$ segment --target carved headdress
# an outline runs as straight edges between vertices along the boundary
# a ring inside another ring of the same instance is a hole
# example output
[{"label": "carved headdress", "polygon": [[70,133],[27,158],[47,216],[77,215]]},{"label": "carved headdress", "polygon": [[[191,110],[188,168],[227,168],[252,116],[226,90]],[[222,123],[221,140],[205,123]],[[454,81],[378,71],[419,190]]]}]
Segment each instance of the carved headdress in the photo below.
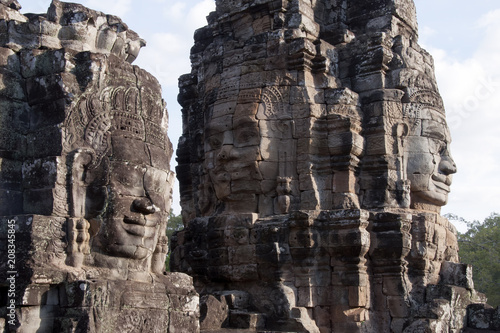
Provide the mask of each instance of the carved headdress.
[{"label": "carved headdress", "polygon": [[420,89],[410,93],[408,98],[403,105],[403,117],[410,121],[410,131],[413,131],[421,123],[421,119],[429,117],[429,115],[422,114],[424,110],[431,110],[435,112],[444,118],[445,110],[443,101],[440,95],[436,92],[431,90],[426,90]]},{"label": "carved headdress", "polygon": [[163,119],[165,107],[164,103],[160,96],[144,88],[117,86],[109,86],[99,91],[84,94],[76,101],[73,109],[64,126],[66,138],[65,149],[70,150],[84,147],[90,149],[94,155],[91,167],[97,166],[105,155],[110,147],[111,136],[117,135],[131,138],[155,145],[164,149],[166,141],[166,130],[163,126]]}]

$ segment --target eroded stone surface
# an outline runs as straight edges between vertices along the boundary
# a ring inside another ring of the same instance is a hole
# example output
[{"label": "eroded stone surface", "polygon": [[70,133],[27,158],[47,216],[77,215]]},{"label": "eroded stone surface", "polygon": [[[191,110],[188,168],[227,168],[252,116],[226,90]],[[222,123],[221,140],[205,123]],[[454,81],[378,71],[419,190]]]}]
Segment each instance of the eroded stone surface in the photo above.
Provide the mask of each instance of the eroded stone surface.
[{"label": "eroded stone surface", "polygon": [[229,290],[238,290],[248,295],[247,313],[265,315],[265,329],[304,332],[458,332],[463,326],[467,304],[484,301],[473,289],[468,267],[459,263],[456,230],[450,222],[439,215],[440,207],[446,204],[453,174],[457,171],[449,150],[450,136],[442,100],[437,89],[432,57],[418,45],[415,6],[412,0],[356,1],[230,1],[218,0],[216,10],[208,16],[208,25],[195,33],[195,44],[191,51],[192,71],[180,78],[179,100],[183,108],[184,130],[177,152],[182,211],[186,229],[178,233],[171,262],[176,270],[192,275],[199,292],[216,295]]},{"label": "eroded stone surface", "polygon": [[[172,149],[167,133],[168,117],[158,81],[149,73],[131,64],[145,43],[117,17],[94,11],[77,4],[64,3],[54,0],[46,15],[20,15],[17,1],[1,1],[0,77],[0,138],[1,254],[6,257],[15,245],[15,255],[11,262],[2,261],[0,281],[15,277],[15,296],[9,296],[8,305],[13,301],[13,309],[7,309],[5,328],[22,332],[199,332],[199,300],[190,277],[182,273],[165,273],[168,240],[165,234],[174,175],[170,168]],[[10,282],[2,282],[2,288],[10,288]]]}]

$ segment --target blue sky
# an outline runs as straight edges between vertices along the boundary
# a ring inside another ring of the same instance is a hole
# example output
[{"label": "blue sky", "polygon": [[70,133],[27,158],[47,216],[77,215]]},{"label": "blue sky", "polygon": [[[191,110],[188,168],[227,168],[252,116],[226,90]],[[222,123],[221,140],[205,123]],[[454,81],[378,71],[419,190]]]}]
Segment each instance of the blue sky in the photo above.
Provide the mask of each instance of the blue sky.
[{"label": "blue sky", "polygon": [[[452,154],[458,166],[458,172],[454,178],[448,205],[443,208],[442,213],[452,212],[469,220],[484,220],[492,211],[500,212],[500,17],[500,3],[496,0],[415,0],[419,24],[419,43],[434,56],[438,84],[446,106],[447,116],[453,139]],[[176,101],[177,91],[177,77],[190,71],[189,55],[194,30],[206,24],[205,16],[216,7],[213,0],[82,0],[74,1],[93,9],[120,16],[128,26],[148,42],[135,63],[153,73],[162,85],[170,116],[169,135],[175,146],[181,133],[181,121],[180,108]],[[50,4],[50,0],[18,0],[23,7],[21,12],[45,13]],[[177,191],[174,197],[174,208],[177,214],[180,210]]]}]

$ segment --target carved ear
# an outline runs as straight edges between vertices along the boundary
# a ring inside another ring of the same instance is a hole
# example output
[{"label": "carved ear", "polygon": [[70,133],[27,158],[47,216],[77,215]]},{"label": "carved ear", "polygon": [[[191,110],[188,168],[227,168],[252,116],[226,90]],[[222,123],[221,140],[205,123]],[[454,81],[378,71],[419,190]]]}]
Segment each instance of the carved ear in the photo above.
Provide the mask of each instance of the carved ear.
[{"label": "carved ear", "polygon": [[398,137],[405,138],[407,135],[408,137],[409,129],[409,128],[407,124],[405,123],[399,123],[397,126],[396,130],[396,134],[398,138],[400,138]]},{"label": "carved ear", "polygon": [[398,146],[398,150],[397,152],[400,157],[402,157],[404,153],[404,150],[405,140],[409,133],[409,125],[403,122],[396,125],[395,126],[395,133],[397,140]]},{"label": "carved ear", "polygon": [[78,149],[71,152],[68,160],[69,164],[70,178],[69,190],[70,214],[71,217],[84,217],[85,215],[86,185],[85,180],[86,179],[88,166],[91,164],[94,157],[94,152],[90,149]]}]

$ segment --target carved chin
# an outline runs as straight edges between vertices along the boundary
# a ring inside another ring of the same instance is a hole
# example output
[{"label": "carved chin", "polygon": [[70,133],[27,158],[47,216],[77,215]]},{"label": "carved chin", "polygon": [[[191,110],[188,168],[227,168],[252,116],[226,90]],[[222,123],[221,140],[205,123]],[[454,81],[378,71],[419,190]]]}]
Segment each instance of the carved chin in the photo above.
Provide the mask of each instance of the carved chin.
[{"label": "carved chin", "polygon": [[420,202],[425,203],[432,204],[438,206],[443,206],[447,204],[448,198],[448,192],[446,192],[438,190],[430,190],[426,191],[414,192],[414,198],[416,197],[418,198]]},{"label": "carved chin", "polygon": [[445,184],[440,178],[433,175],[412,175],[410,178],[411,184],[411,188],[412,200],[414,204],[416,202],[438,206],[445,206],[448,200],[448,195],[450,191],[450,187],[451,181],[447,182],[450,184]]},{"label": "carved chin", "polygon": [[139,260],[144,259],[151,255],[152,251],[146,248],[140,246],[128,245],[115,245],[117,244],[108,246],[108,254],[133,259]]}]

